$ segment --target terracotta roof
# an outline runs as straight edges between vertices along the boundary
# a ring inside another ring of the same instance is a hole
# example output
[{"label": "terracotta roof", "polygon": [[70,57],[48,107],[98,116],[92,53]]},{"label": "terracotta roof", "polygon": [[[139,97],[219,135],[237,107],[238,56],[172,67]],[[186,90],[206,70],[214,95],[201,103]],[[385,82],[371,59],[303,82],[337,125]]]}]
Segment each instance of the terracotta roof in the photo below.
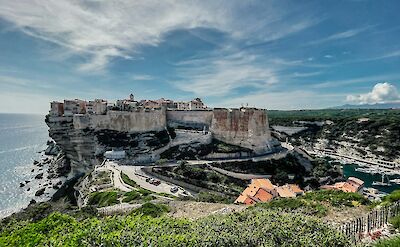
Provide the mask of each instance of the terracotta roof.
[{"label": "terracotta roof", "polygon": [[256,186],[254,187],[264,188],[268,190],[274,190],[275,188],[274,186],[269,179],[252,179],[251,185]]},{"label": "terracotta roof", "polygon": [[258,199],[262,202],[266,202],[272,200],[274,197],[274,195],[265,190],[261,188],[260,187],[254,197],[256,197]]},{"label": "terracotta roof", "polygon": [[293,192],[289,187],[290,186],[285,185],[283,186],[277,187],[276,190],[280,197],[285,197],[283,198],[292,197],[296,197],[296,193]]}]

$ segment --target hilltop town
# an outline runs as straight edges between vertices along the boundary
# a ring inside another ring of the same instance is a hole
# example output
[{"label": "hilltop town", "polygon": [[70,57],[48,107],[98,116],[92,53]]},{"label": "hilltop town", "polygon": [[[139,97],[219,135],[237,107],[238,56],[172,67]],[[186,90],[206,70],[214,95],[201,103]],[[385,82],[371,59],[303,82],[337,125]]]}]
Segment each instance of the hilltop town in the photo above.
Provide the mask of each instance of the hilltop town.
[{"label": "hilltop town", "polygon": [[[93,101],[75,100],[64,100],[64,102],[51,102],[51,108],[45,122],[48,124],[50,137],[57,143],[76,167],[89,168],[99,164],[98,158],[108,151],[125,151],[127,158],[126,162],[153,162],[170,153],[178,146],[181,150],[181,154],[191,150],[198,150],[189,156],[203,156],[225,158],[249,157],[273,152],[280,147],[279,142],[272,139],[270,132],[266,110],[253,108],[238,108],[234,109],[218,108],[208,108],[199,98],[186,102],[176,102],[164,99],[136,101],[131,93],[128,99],[117,100],[113,105],[102,99],[97,99]],[[211,147],[216,141],[222,142],[231,147],[221,153]]]}]

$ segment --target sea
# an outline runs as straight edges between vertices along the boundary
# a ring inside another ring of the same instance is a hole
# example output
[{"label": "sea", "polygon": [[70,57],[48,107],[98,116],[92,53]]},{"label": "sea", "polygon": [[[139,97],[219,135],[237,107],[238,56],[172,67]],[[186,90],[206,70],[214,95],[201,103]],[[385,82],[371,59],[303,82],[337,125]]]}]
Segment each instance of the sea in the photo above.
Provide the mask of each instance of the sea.
[{"label": "sea", "polygon": [[[40,172],[38,167],[32,164],[34,160],[39,160],[43,154],[39,153],[46,148],[46,143],[48,139],[48,128],[44,120],[44,115],[16,114],[6,114],[0,113],[0,218],[7,216],[27,206],[40,186],[43,181],[33,179],[36,174]],[[20,182],[31,181],[23,187],[20,187]]]}]

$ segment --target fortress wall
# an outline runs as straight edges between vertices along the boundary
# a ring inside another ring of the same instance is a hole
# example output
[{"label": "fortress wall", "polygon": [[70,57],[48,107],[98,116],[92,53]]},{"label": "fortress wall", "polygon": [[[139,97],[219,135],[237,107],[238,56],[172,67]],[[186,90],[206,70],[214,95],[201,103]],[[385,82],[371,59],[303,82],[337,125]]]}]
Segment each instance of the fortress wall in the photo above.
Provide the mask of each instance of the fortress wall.
[{"label": "fortress wall", "polygon": [[271,139],[271,132],[270,134],[268,119],[266,110],[250,108],[233,109],[215,108],[213,112],[213,116],[211,130],[215,138],[228,143],[252,149],[257,154],[259,154],[271,151],[270,143]]},{"label": "fortress wall", "polygon": [[124,132],[137,132],[160,131],[166,129],[166,116],[165,109],[156,109],[147,111],[143,110],[130,112],[124,111],[108,111],[106,115],[74,115],[74,129],[80,129],[91,128],[96,130],[105,129],[114,130]]},{"label": "fortress wall", "polygon": [[209,129],[211,125],[213,116],[213,111],[209,110],[188,111],[176,110],[168,110],[166,113],[168,126],[176,128],[181,127],[192,128],[202,130],[205,126],[208,130]]}]

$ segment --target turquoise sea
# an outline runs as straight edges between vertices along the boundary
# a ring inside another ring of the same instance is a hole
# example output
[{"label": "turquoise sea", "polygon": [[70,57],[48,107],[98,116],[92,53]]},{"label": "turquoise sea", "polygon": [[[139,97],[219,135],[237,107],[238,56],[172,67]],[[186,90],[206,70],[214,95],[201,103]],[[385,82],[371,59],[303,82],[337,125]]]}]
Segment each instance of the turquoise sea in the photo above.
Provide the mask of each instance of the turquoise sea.
[{"label": "turquoise sea", "polygon": [[[32,179],[39,172],[38,167],[33,165],[33,159],[40,159],[41,154],[38,153],[46,147],[46,142],[48,139],[48,129],[44,121],[44,116],[39,115],[19,114],[0,114],[0,218],[17,211],[23,207],[27,206],[42,182]],[[27,180],[31,181],[24,187],[20,188],[19,183]],[[30,170],[35,169],[33,173]]]},{"label": "turquoise sea", "polygon": [[[383,192],[389,193],[393,191],[393,190],[400,189],[400,185],[394,184],[390,186],[372,186],[372,182],[377,181],[381,181],[383,177],[379,174],[372,174],[364,173],[356,171],[355,170],[358,166],[353,164],[343,165],[343,171],[344,175],[346,178],[351,176],[356,177],[364,181],[365,183],[365,187],[372,187],[377,189]],[[400,178],[400,176],[396,175],[397,176],[386,176],[385,178],[385,182],[389,182],[387,180],[389,177],[389,179]]]}]

